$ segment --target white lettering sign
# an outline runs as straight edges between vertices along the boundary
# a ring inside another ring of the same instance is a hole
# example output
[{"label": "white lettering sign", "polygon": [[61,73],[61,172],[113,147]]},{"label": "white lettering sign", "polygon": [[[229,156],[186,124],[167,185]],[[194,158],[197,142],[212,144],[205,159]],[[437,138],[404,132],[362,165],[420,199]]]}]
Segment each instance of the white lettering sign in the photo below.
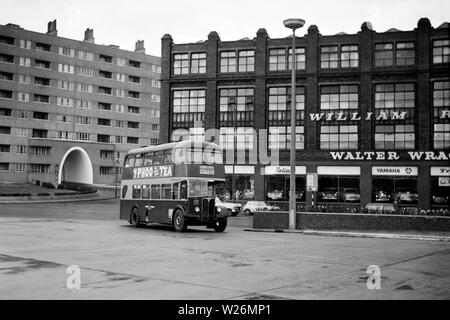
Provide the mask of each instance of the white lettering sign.
[{"label": "white lettering sign", "polygon": [[400,166],[396,167],[392,166],[391,167],[381,166],[373,166],[372,169],[372,175],[375,176],[417,176],[418,174],[418,168],[409,166],[410,167],[404,166]]},{"label": "white lettering sign", "polygon": [[133,178],[136,179],[142,179],[156,177],[170,177],[173,175],[172,170],[172,166],[168,165],[163,165],[159,166],[143,167],[133,169]]},{"label": "white lettering sign", "polygon": [[437,176],[446,177],[450,176],[450,167],[431,167],[430,170],[430,175],[433,176]]}]

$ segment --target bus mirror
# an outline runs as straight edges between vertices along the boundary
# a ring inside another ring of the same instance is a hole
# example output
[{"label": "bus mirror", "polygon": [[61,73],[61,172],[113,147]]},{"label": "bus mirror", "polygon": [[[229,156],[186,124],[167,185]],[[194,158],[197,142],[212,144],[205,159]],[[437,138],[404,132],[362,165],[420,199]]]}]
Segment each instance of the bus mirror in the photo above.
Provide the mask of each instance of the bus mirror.
[{"label": "bus mirror", "polygon": [[150,210],[155,208],[153,205],[151,206],[146,205],[145,208],[146,210]]}]

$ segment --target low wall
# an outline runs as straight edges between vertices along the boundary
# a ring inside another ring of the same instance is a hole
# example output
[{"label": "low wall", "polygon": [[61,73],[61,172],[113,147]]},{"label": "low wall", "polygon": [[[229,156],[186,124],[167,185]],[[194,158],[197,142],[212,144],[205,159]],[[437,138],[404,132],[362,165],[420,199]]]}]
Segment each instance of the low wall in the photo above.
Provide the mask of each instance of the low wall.
[{"label": "low wall", "polygon": [[[450,231],[450,217],[432,216],[399,215],[379,214],[338,213],[297,213],[296,222],[296,229],[331,230],[395,230],[430,231]],[[289,229],[289,212],[255,212],[253,218],[253,228],[258,229]]]}]

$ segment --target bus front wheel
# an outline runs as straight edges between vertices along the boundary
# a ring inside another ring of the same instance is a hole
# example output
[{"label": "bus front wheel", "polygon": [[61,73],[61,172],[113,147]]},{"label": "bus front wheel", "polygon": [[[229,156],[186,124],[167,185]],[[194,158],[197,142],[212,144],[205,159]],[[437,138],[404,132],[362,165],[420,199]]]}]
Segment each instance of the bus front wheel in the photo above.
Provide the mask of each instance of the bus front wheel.
[{"label": "bus front wheel", "polygon": [[130,217],[130,222],[133,227],[139,227],[140,225],[139,210],[135,207],[134,207],[131,212]]},{"label": "bus front wheel", "polygon": [[183,232],[187,230],[187,224],[185,220],[185,218],[181,210],[178,210],[174,213],[173,218],[173,226],[176,232]]},{"label": "bus front wheel", "polygon": [[214,226],[214,230],[217,232],[224,232],[227,226],[227,218],[222,218],[217,220]]}]

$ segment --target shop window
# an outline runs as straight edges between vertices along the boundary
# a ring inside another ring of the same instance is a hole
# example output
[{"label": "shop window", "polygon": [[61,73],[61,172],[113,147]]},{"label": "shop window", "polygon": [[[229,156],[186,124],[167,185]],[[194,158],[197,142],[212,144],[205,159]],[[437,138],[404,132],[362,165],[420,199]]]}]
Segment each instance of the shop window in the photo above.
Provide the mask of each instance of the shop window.
[{"label": "shop window", "polygon": [[417,179],[408,177],[385,177],[381,178],[374,178],[372,181],[372,202],[393,202],[399,204],[417,204],[418,197],[417,192]]},{"label": "shop window", "polygon": [[[290,189],[290,176],[277,175],[273,176],[266,176],[267,186],[266,199],[273,201],[289,201]],[[296,177],[296,189],[295,187],[296,195],[296,201],[305,201],[306,197],[305,190],[305,177]]]},{"label": "shop window", "polygon": [[318,183],[318,190],[317,197],[319,202],[337,202],[356,203],[360,203],[360,190],[359,192],[360,179],[359,177],[339,176],[319,176]]},{"label": "shop window", "polygon": [[254,200],[254,175],[234,175],[227,175],[226,180],[226,187],[231,197],[232,200]]},{"label": "shop window", "polygon": [[436,206],[445,206],[447,209],[450,203],[450,188],[448,185],[444,186],[443,183],[440,183],[440,180],[447,180],[450,178],[448,177],[444,177],[432,176],[431,179],[431,192],[430,197],[431,205]]}]

